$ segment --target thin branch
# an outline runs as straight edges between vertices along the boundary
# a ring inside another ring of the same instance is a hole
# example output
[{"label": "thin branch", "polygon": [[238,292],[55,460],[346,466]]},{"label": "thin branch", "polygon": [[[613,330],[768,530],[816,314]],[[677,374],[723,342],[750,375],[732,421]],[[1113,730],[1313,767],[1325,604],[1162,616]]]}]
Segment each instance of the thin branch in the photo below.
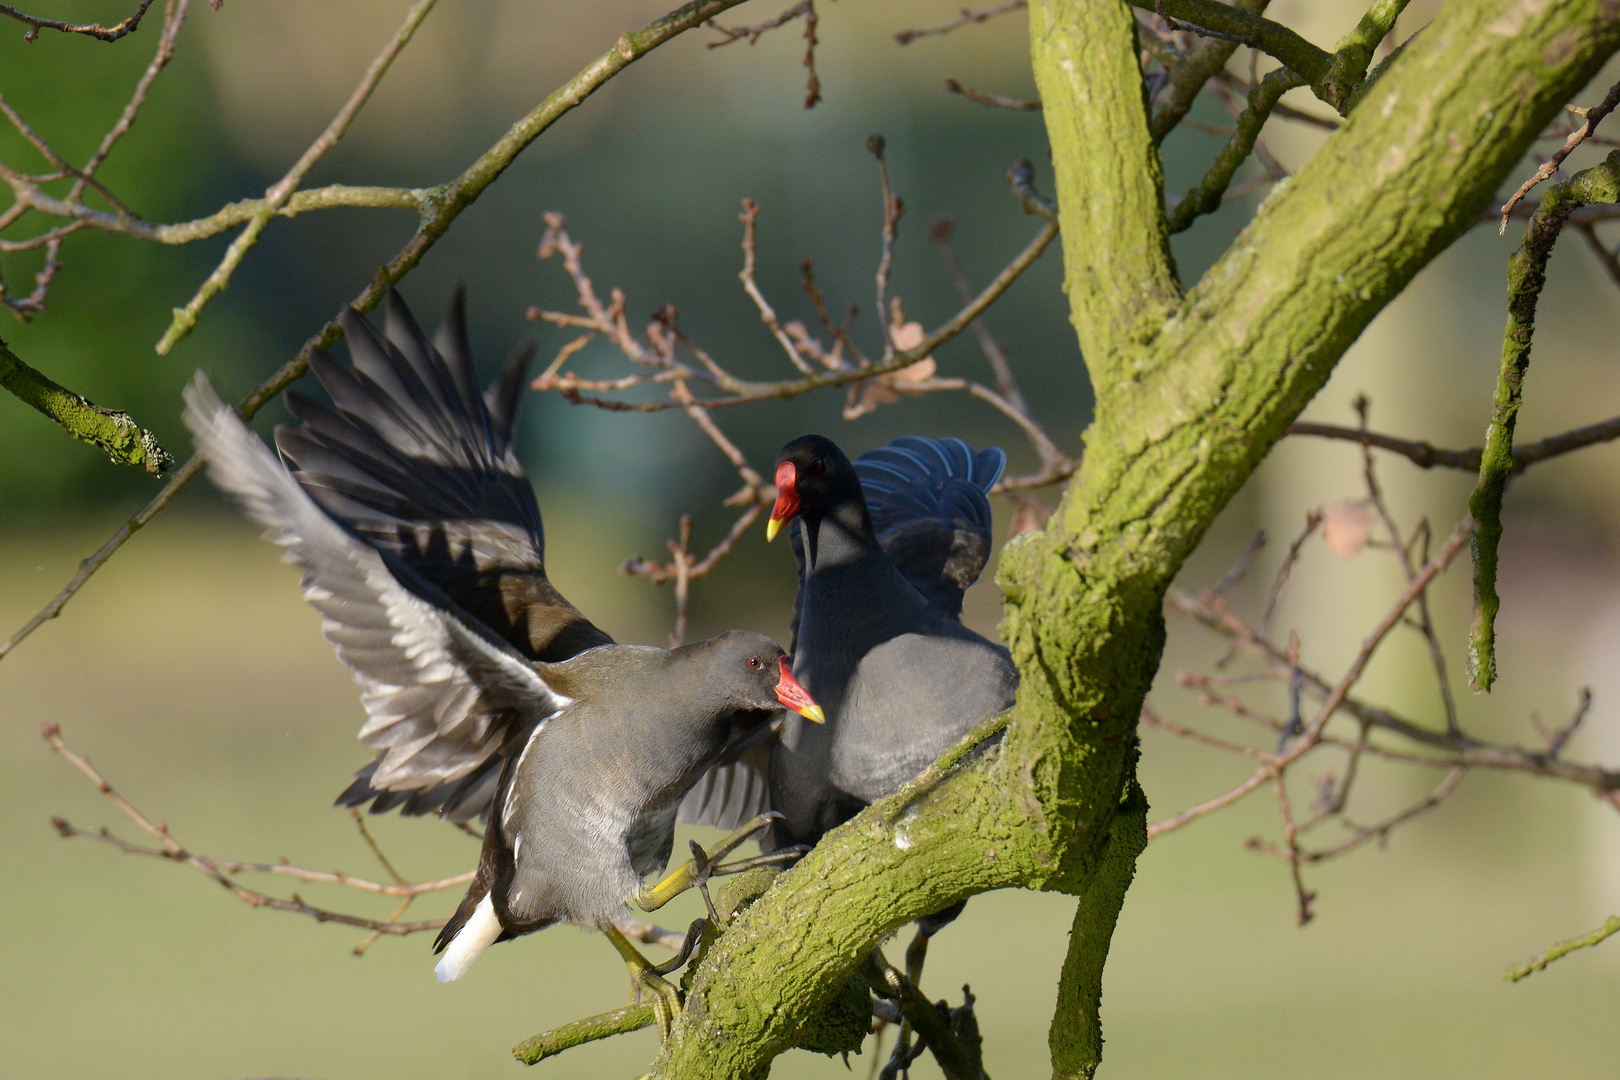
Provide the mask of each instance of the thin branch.
[{"label": "thin branch", "polygon": [[1536,958],[1525,964],[1511,968],[1503,975],[1507,981],[1516,982],[1545,967],[1549,964],[1578,949],[1595,946],[1616,933],[1620,933],[1620,914],[1608,918],[1602,926],[1586,934],[1558,943]]},{"label": "thin branch", "polygon": [[1236,130],[1204,178],[1181,199],[1170,215],[1169,229],[1173,233],[1184,231],[1200,216],[1212,213],[1222,205],[1223,198],[1238,168],[1254,150],[1261,131],[1282,94],[1303,84],[1303,78],[1284,67],[1269,73],[1249,95],[1246,107],[1237,119]]},{"label": "thin branch", "polygon": [[[1456,735],[1460,731],[1457,711],[1442,646],[1433,624],[1426,592],[1417,598],[1418,628],[1425,639],[1436,677],[1448,734]],[[1377,479],[1375,463],[1370,445],[1362,444],[1363,475],[1369,498],[1385,528],[1390,549],[1394,552],[1406,579],[1411,581],[1416,571],[1409,548],[1402,538]],[[1421,520],[1414,534],[1414,541],[1421,544],[1419,559],[1426,562],[1431,535],[1427,518]],[[1369,402],[1365,395],[1358,395],[1354,402],[1359,428],[1365,430],[1368,422]]]},{"label": "thin branch", "polygon": [[[1317,423],[1295,423],[1288,428],[1289,435],[1318,437],[1352,442],[1398,454],[1421,468],[1443,467],[1478,473],[1482,448],[1457,450],[1439,449],[1424,441],[1411,441],[1367,431]],[[1612,419],[1514,447],[1512,475],[1516,475],[1538,463],[1592,446],[1620,439],[1620,416]]]},{"label": "thin branch", "polygon": [[23,39],[30,43],[36,40],[41,29],[50,29],[69,34],[83,35],[105,42],[113,42],[136,30],[153,0],[142,0],[138,8],[133,14],[110,27],[104,27],[98,23],[74,24],[52,19],[41,18],[25,14],[10,5],[0,4],[0,13],[30,27]]},{"label": "thin branch", "polygon": [[[156,53],[143,74],[114,127],[110,129],[95,153],[82,170],[84,177],[93,176],[117,143],[132,127],[139,112],[144,105],[151,86],[173,58],[178,33],[188,14],[190,0],[168,0],[165,10],[164,23]],[[75,202],[82,194],[82,186],[77,183],[68,196],[68,202]]]},{"label": "thin branch", "polygon": [[[1334,55],[1312,44],[1287,27],[1244,10],[1211,0],[1131,0],[1134,6],[1171,18],[1173,28],[1183,27],[1197,34],[1243,44],[1270,55],[1295,72],[1305,77],[1320,96],[1327,92],[1320,86],[1333,69]],[[1339,102],[1329,101],[1338,108]]]},{"label": "thin branch", "polygon": [[[1511,450],[1517,415],[1522,402],[1522,385],[1530,357],[1537,304],[1544,284],[1548,259],[1570,211],[1583,204],[1620,202],[1620,150],[1615,150],[1601,163],[1547,189],[1508,268],[1508,315],[1491,418],[1480,463],[1479,479],[1469,501],[1469,509],[1478,526],[1473,548],[1475,615],[1470,637],[1469,670],[1475,691],[1489,691],[1496,676],[1495,619],[1500,603],[1496,588],[1498,548],[1502,532],[1501,513],[1504,491],[1516,464]],[[1620,101],[1619,83],[1610,95]]]},{"label": "thin branch", "polygon": [[[351,305],[362,312],[371,311],[394,285],[412,269],[453,223],[536,137],[630,64],[670,39],[733,6],[742,0],[695,0],[636,31],[622,34],[612,47],[558,89],[508,131],[455,180],[420,193],[425,215],[418,229],[394,259],[380,269]],[[1,660],[43,623],[55,617],[87,581],[137,531],[161,511],[202,468],[202,459],[194,454],[150,503],[125,523],[96,553],[86,560],[66,587],[0,647]],[[249,394],[238,409],[247,418],[307,371],[310,354],[332,346],[342,335],[341,325],[334,319],[313,336],[291,360]]]},{"label": "thin branch", "polygon": [[1570,132],[1563,146],[1538,168],[1535,174],[1524,182],[1501,208],[1501,219],[1499,233],[1504,233],[1510,216],[1514,208],[1535,186],[1552,177],[1571,152],[1589,138],[1597,126],[1620,102],[1620,82],[1612,86],[1599,104],[1585,111],[1583,115],[1583,122]]},{"label": "thin branch", "polygon": [[235,270],[257,241],[264,228],[302,183],[309,172],[341,139],[357,114],[369,99],[397,56],[435,5],[438,0],[417,0],[392,38],[383,46],[347,100],[324,130],[280,180],[266,191],[263,203],[227,250],[225,256],[188,303],[175,311],[172,322],[156,346],[158,355],[167,355],[174,345],[195,327],[202,311],[212,298],[227,287]]},{"label": "thin branch", "polygon": [[711,20],[704,25],[722,34],[722,39],[707,44],[711,50],[745,38],[751,46],[757,43],[762,35],[801,17],[805,20],[804,38],[806,42],[806,51],[802,64],[807,70],[807,85],[804,109],[812,109],[821,99],[821,87],[815,65],[815,49],[818,42],[816,34],[818,19],[813,0],[803,0],[761,24],[731,28],[725,27]]},{"label": "thin branch", "polygon": [[512,1052],[520,1063],[532,1065],[579,1045],[635,1031],[653,1025],[657,1019],[654,1006],[644,1003],[577,1020],[532,1037],[515,1046]]},{"label": "thin branch", "polygon": [[946,78],[945,85],[947,90],[985,106],[1018,111],[1041,111],[1043,107],[1040,100],[1021,100],[987,93],[964,85],[953,78]]},{"label": "thin branch", "polygon": [[[1150,129],[1155,142],[1161,143],[1171,130],[1183,122],[1195,99],[1212,77],[1220,77],[1238,46],[1237,42],[1209,37],[1189,50],[1175,53],[1161,59],[1164,66],[1162,87],[1150,96],[1155,100]],[[1235,6],[1254,15],[1262,15],[1270,0],[1240,0]]]},{"label": "thin branch", "polygon": [[742,245],[744,264],[738,276],[747,294],[759,310],[760,317],[784,350],[793,365],[804,375],[813,375],[815,369],[805,361],[792,341],[781,327],[775,311],[760,291],[755,278],[756,256],[756,220],[761,208],[750,199],[743,199],[743,210],[739,218],[744,227]]},{"label": "thin branch", "polygon": [[0,341],[0,385],[57,423],[74,438],[100,447],[114,463],[139,466],[153,476],[163,476],[174,464],[173,458],[160,446],[152,433],[142,428],[125,412],[106,409],[63,387],[19,359],[4,343]]},{"label": "thin branch", "polygon": [[[881,253],[876,275],[877,316],[884,343],[884,362],[890,361],[896,354],[893,337],[896,329],[889,321],[887,289],[892,266],[898,223],[905,211],[902,201],[892,194],[884,153],[885,141],[884,136],[875,134],[867,138],[865,148],[875,157],[878,168],[883,204],[883,220]],[[918,351],[919,358],[927,357],[932,349]]]},{"label": "thin branch", "polygon": [[934,27],[898,31],[894,36],[897,43],[903,46],[921,37],[943,35],[967,25],[981,24],[992,18],[1009,12],[1026,8],[1028,0],[1012,0],[995,8],[974,11],[963,7],[958,18]]}]

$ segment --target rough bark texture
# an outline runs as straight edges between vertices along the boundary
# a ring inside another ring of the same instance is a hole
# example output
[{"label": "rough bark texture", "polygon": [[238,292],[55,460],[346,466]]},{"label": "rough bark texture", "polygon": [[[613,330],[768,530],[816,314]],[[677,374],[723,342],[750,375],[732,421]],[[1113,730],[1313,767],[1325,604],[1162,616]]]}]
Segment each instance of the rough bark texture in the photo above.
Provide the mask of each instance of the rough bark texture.
[{"label": "rough bark texture", "polygon": [[1497,675],[1494,628],[1500,601],[1496,588],[1498,550],[1502,533],[1501,510],[1506,483],[1516,470],[1513,442],[1517,414],[1522,404],[1522,386],[1529,364],[1538,300],[1545,283],[1547,263],[1562,227],[1574,210],[1591,203],[1620,202],[1620,150],[1615,150],[1602,163],[1547,188],[1518,248],[1509,260],[1507,322],[1491,419],[1481,457],[1479,480],[1468,505],[1477,526],[1471,543],[1474,567],[1475,613],[1469,652],[1469,673],[1475,692],[1489,692]]},{"label": "rough bark texture", "polygon": [[1110,840],[1097,871],[1077,907],[1066,958],[1060,976],[1057,1004],[1048,1036],[1055,1080],[1091,1080],[1101,1060],[1103,1044],[1100,1017],[1103,972],[1115,926],[1135,870],[1135,861],[1147,845],[1147,798],[1133,778],[1112,824]]},{"label": "rough bark texture", "polygon": [[[1417,272],[1476,219],[1540,129],[1620,44],[1620,0],[1453,0],[1385,72],[1342,127],[1288,184],[1281,185],[1210,273],[1182,298],[1168,253],[1159,165],[1134,54],[1134,26],[1124,0],[1031,2],[1033,57],[1056,167],[1069,301],[1098,402],[1083,464],[1047,528],[1009,543],[999,568],[1008,608],[1003,632],[1024,678],[1001,745],[926,776],[829,835],[715,942],[653,1071],[658,1077],[761,1077],[807,1016],[832,997],[875,945],[908,920],[989,888],[1027,887],[1087,894],[1099,863],[1119,891],[1128,873],[1103,857],[1133,760],[1135,723],[1163,644],[1162,598],[1167,584],[1225,504],[1324,381],[1349,344]],[[1079,963],[1100,962],[1082,918]],[[1083,1063],[1076,1057],[1056,1063],[1074,1074]]]}]

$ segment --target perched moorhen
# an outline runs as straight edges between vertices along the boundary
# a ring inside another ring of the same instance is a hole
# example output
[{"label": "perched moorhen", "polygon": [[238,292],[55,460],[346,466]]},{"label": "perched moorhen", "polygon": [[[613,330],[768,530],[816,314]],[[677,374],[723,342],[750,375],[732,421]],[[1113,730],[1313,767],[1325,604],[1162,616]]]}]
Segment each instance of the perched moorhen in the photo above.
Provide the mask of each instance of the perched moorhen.
[{"label": "perched moorhen", "polygon": [[[728,828],[769,808],[782,815],[761,847],[815,844],[823,834],[914,778],[979,723],[1011,706],[1019,678],[1006,649],[961,626],[963,592],[979,578],[991,552],[992,524],[987,494],[1005,467],[1005,454],[995,446],[976,452],[960,438],[901,437],[850,462],[832,440],[811,434],[788,443],[780,453],[776,474],[778,496],[766,529],[769,540],[789,521],[801,579],[793,621],[794,673],[826,709],[826,726],[811,730],[787,715],[778,732],[762,726],[736,742],[684,800],[681,819]],[[919,981],[930,938],[962,912],[964,901],[922,918],[906,956],[909,977]]]},{"label": "perched moorhen", "polygon": [[998,447],[974,452],[963,440],[902,437],[851,462],[831,439],[809,434],[784,446],[775,472],[779,493],[766,530],[770,539],[790,520],[801,580],[794,617],[793,672],[826,711],[827,724],[812,731],[788,715],[772,742],[763,731],[732,746],[725,759],[688,795],[682,819],[728,827],[769,808],[784,815],[772,828],[771,844],[814,844],[826,832],[915,777],[981,721],[1011,706],[1019,677],[1006,649],[965,628],[959,621],[964,591],[980,576],[991,550],[991,515],[986,493],[999,477],[1006,458]]},{"label": "perched moorhen", "polygon": [[479,395],[453,306],[449,362],[420,332],[395,297],[385,343],[357,313],[346,318],[355,370],[321,358],[318,368],[333,395],[336,411],[300,402],[323,426],[292,435],[310,475],[296,480],[199,375],[188,390],[186,418],[215,479],[305,571],[305,596],[324,615],[323,630],[360,685],[369,717],[360,737],[383,751],[362,779],[372,796],[405,794],[417,807],[462,812],[481,800],[490,817],[478,875],[436,948],[451,947],[438,969],[441,980],[456,978],[490,944],[567,919],[598,925],[621,952],[638,985],[653,992],[665,1025],[679,1004],[675,991],[611,923],[628,898],[650,910],[723,868],[712,863],[766,823],[755,820],[652,886],[641,879],[668,863],[680,798],[737,731],[760,724],[784,705],[819,721],[820,709],[796,681],[779,646],[760,635],[738,630],[675,650],[617,645],[585,621],[544,579],[538,508],[509,444],[516,378],[502,381],[487,401]]}]

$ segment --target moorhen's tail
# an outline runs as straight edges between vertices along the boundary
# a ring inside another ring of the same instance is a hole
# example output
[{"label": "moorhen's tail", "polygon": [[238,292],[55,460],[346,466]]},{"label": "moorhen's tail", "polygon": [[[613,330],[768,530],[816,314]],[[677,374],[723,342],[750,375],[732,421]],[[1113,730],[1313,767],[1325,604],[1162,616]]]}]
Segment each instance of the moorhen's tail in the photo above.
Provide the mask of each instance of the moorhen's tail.
[{"label": "moorhen's tail", "polygon": [[895,567],[928,600],[951,617],[959,619],[965,591],[979,578],[991,552],[993,529],[988,493],[1005,468],[1005,452],[994,446],[976,452],[963,440],[952,437],[937,439],[905,435],[862,455],[853,462],[880,545]]}]

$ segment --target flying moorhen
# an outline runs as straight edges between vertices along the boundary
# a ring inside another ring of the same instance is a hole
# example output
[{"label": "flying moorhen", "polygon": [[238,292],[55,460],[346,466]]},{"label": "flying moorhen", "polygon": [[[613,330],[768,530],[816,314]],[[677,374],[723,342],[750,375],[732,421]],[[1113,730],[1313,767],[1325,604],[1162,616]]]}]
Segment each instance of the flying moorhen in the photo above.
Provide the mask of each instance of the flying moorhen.
[{"label": "flying moorhen", "polygon": [[[567,918],[599,925],[619,949],[638,984],[656,993],[665,1024],[678,1002],[674,991],[611,923],[627,898],[650,910],[719,869],[694,844],[694,857],[658,885],[643,885],[642,876],[664,866],[672,849],[675,808],[692,781],[721,753],[730,734],[784,705],[819,720],[820,710],[793,678],[780,648],[761,635],[736,631],[674,651],[613,644],[557,595],[543,576],[538,507],[510,448],[511,378],[486,402],[478,393],[462,338],[451,365],[422,335],[396,298],[390,313],[390,342],[380,342],[354,312],[346,319],[358,367],[351,373],[323,357],[321,368],[339,410],[320,413],[329,433],[343,430],[347,456],[308,438],[299,448],[325,468],[300,485],[199,376],[187,392],[187,418],[214,478],[305,570],[305,596],[324,614],[323,629],[361,685],[369,716],[361,738],[384,750],[364,779],[369,789],[460,807],[481,787],[495,800],[475,884],[437,944],[452,947],[439,968],[440,979],[456,978],[490,944]],[[462,600],[504,613],[505,636],[494,630]],[[765,823],[759,820],[728,837],[714,853],[721,856]],[[549,648],[573,657],[538,664],[525,654]],[[501,763],[492,785],[484,781],[491,758]],[[325,480],[326,508],[310,498]],[[508,639],[528,629],[518,648]],[[569,635],[586,647],[565,648]]]}]

